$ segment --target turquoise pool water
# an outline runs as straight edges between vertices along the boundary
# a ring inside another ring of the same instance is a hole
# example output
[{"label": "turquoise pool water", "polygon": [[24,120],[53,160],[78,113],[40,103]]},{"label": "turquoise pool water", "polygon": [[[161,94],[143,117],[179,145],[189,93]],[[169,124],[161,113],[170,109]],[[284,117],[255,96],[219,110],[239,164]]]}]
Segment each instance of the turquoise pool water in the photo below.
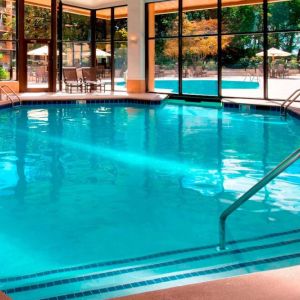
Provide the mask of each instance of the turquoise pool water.
[{"label": "turquoise pool water", "polygon": [[246,113],[168,104],[158,107],[109,105],[96,105],[25,107],[0,112],[0,262],[0,290],[4,290],[14,299],[51,299],[57,296],[75,294],[77,299],[102,299],[159,288],[207,280],[292,265],[300,263],[300,198],[300,164],[296,163],[254,197],[228,220],[228,240],[232,242],[224,255],[216,250],[218,239],[218,217],[225,208],[300,145],[300,122],[292,117],[282,121],[277,113]]},{"label": "turquoise pool water", "polygon": [[[197,79],[183,79],[182,84],[183,94],[203,95],[212,96],[218,96],[218,85],[217,80]],[[259,89],[259,83],[250,81],[243,81],[223,80],[222,83],[222,89],[240,89],[244,90],[251,89]],[[174,80],[168,79],[155,79],[155,89],[158,90],[164,91],[168,93],[178,93],[178,80],[172,79]],[[123,87],[125,86],[125,82],[118,82],[117,85]]]}]

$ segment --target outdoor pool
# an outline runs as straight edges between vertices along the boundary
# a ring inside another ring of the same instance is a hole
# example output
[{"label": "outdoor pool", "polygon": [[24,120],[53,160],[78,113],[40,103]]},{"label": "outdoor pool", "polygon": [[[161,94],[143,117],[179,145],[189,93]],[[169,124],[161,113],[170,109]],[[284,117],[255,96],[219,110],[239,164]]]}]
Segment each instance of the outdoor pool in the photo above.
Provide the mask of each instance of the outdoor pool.
[{"label": "outdoor pool", "polygon": [[285,121],[276,113],[247,113],[182,105],[166,104],[156,107],[139,105],[107,104],[63,105],[26,106],[0,111],[0,262],[0,288],[15,300],[56,299],[104,299],[141,292],[293,265],[300,263],[300,198],[300,162],[296,163],[261,191],[228,219],[228,249],[223,252],[218,251],[218,218],[222,211],[300,145],[300,121],[290,117]]},{"label": "outdoor pool", "polygon": [[[183,94],[204,95],[209,96],[218,96],[218,84],[217,80],[199,79],[183,79],[182,86]],[[260,85],[258,82],[250,81],[226,80],[222,80],[222,89],[243,89],[241,90],[250,89],[259,89]],[[172,79],[155,79],[155,90],[168,93],[178,93],[178,80]],[[121,81],[115,84],[121,87],[125,87],[125,81]]]}]

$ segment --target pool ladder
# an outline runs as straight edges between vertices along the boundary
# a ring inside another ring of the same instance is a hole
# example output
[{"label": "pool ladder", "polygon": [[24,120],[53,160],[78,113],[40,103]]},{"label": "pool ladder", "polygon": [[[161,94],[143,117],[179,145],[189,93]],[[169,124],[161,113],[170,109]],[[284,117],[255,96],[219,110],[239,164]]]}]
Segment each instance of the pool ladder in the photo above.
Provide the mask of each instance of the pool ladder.
[{"label": "pool ladder", "polygon": [[2,85],[0,88],[0,98],[1,102],[3,99],[3,95],[5,95],[7,100],[8,99],[11,103],[13,107],[17,102],[20,106],[21,104],[21,100],[17,93],[13,91],[10,87],[6,85]]},{"label": "pool ladder", "polygon": [[290,166],[300,158],[300,148],[299,148],[278,165],[262,179],[243,195],[239,198],[225,210],[224,210],[219,219],[219,250],[225,250],[226,246],[226,221],[229,216],[234,212],[243,204],[247,201],[264,187],[271,181],[279,175]]},{"label": "pool ladder", "polygon": [[289,98],[288,98],[281,104],[280,108],[280,112],[281,116],[287,117],[287,111],[290,106],[299,98],[300,94],[300,89],[297,89],[296,91],[291,94]]}]

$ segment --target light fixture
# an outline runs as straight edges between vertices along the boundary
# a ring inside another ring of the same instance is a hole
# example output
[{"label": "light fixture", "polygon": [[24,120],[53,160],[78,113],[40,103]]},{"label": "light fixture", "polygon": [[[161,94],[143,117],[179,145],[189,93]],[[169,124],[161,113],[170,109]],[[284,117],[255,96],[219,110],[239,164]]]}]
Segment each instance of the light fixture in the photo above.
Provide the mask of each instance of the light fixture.
[{"label": "light fixture", "polygon": [[136,35],[132,35],[129,37],[129,41],[132,43],[137,43],[138,41],[138,39]]}]

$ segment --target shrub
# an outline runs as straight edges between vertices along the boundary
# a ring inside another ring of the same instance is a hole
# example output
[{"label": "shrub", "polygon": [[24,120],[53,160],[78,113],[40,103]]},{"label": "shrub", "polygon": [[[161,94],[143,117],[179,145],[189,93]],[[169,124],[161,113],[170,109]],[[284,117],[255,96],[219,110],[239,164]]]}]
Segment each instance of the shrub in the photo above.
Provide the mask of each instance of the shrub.
[{"label": "shrub", "polygon": [[2,67],[0,67],[0,80],[7,80],[9,77],[9,73]]}]

